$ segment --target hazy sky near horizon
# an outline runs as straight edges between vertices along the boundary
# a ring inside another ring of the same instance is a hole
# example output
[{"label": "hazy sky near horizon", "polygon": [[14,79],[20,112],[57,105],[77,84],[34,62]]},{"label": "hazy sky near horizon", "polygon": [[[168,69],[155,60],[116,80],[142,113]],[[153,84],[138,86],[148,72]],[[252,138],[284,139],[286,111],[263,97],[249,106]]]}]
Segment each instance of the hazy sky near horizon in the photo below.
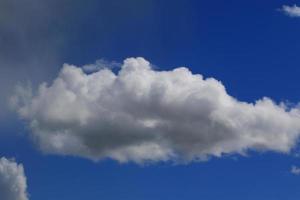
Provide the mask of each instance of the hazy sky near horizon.
[{"label": "hazy sky near horizon", "polygon": [[299,200],[300,168],[298,141],[300,134],[300,67],[300,38],[300,3],[296,1],[273,0],[269,1],[226,1],[178,0],[174,1],[138,0],[94,0],[90,1],[70,0],[23,0],[0,0],[0,199],[11,200],[127,199],[204,199]]}]

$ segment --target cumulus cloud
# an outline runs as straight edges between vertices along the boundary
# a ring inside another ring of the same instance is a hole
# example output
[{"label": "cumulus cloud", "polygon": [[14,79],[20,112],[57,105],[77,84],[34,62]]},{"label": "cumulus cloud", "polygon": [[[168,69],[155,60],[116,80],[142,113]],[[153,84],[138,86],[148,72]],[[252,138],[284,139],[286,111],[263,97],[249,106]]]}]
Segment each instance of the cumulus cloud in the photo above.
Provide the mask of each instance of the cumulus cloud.
[{"label": "cumulus cloud", "polygon": [[300,130],[300,112],[298,108],[287,108],[283,103],[277,104],[270,99],[265,97],[253,103],[241,102],[229,95],[221,82],[213,78],[205,78],[199,74],[194,74],[188,69],[184,67],[177,68],[170,71],[157,71],[151,68],[151,64],[141,57],[126,59],[117,74],[105,68],[93,73],[87,74],[79,67],[65,64],[58,76],[50,85],[43,83],[35,93],[30,90],[21,90],[14,96],[13,101],[20,116],[29,123],[32,138],[45,153],[80,156],[95,160],[109,158],[122,162],[132,161],[138,163],[163,161],[186,162],[205,159],[209,156],[220,156],[231,153],[244,154],[250,149],[260,151],[273,151],[287,153],[295,146]]},{"label": "cumulus cloud", "polygon": [[290,171],[291,173],[296,175],[300,175],[300,168],[296,166],[292,166]]},{"label": "cumulus cloud", "polygon": [[24,172],[23,166],[21,164],[17,164],[15,161],[6,159],[7,158],[2,157],[1,159],[0,157],[0,199],[3,200],[28,200],[26,189],[27,188],[26,179]]},{"label": "cumulus cloud", "polygon": [[299,8],[296,4],[292,6],[284,5],[282,6],[281,11],[282,11],[287,15],[291,17],[300,17],[300,6]]}]

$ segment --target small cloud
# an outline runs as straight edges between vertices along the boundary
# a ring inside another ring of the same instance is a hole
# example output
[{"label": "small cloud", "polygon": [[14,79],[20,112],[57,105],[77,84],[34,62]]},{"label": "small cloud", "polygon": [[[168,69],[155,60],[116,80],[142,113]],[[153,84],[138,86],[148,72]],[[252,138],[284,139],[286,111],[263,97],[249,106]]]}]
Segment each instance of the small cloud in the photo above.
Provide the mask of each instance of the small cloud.
[{"label": "small cloud", "polygon": [[290,172],[295,175],[300,175],[300,167],[294,166],[294,164],[291,168]]},{"label": "small cloud", "polygon": [[28,195],[26,191],[27,189],[26,177],[24,173],[23,165],[17,163],[13,160],[14,159],[10,160],[4,157],[3,157],[1,158],[0,159],[0,194],[1,200],[28,200]]},{"label": "small cloud", "polygon": [[295,3],[293,6],[283,5],[281,9],[279,10],[281,11],[287,15],[291,17],[300,17],[300,7],[298,7]]}]

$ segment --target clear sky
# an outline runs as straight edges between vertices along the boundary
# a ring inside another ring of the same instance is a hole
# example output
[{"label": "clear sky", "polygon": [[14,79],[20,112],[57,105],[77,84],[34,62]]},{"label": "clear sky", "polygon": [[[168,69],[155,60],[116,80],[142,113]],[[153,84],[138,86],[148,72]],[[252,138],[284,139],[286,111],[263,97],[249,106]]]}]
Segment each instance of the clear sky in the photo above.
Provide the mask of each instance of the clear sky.
[{"label": "clear sky", "polygon": [[[92,0],[88,1],[68,0],[41,1],[37,0],[0,0],[0,102],[0,157],[12,158],[23,165],[27,181],[28,200],[79,200],[84,199],[127,200],[173,199],[238,200],[298,200],[300,196],[299,156],[297,148],[297,137],[293,137],[293,145],[287,144],[289,150],[285,151],[285,141],[292,134],[299,134],[299,117],[281,118],[275,120],[274,129],[268,127],[263,120],[259,125],[258,134],[271,134],[269,140],[275,143],[245,145],[246,151],[240,152],[235,141],[224,148],[221,156],[216,156],[216,150],[205,149],[195,157],[201,157],[204,150],[209,151],[207,160],[179,162],[163,157],[155,158],[153,163],[139,163],[140,156],[127,158],[128,163],[120,163],[119,155],[94,161],[88,159],[90,155],[98,157],[105,151],[97,149],[93,153],[74,150],[67,141],[60,151],[44,143],[48,139],[35,139],[35,131],[47,138],[49,133],[31,129],[29,123],[39,118],[39,114],[24,119],[10,110],[7,102],[17,84],[25,85],[30,82],[34,91],[44,80],[51,85],[65,63],[81,67],[101,59],[108,65],[115,63],[122,63],[126,58],[142,57],[151,63],[156,71],[167,71],[184,66],[194,74],[202,74],[204,78],[212,77],[217,80],[226,88],[226,92],[240,102],[255,103],[256,100],[268,97],[278,104],[283,101],[290,107],[300,110],[296,106],[300,100],[300,8],[292,6],[300,2],[277,0],[253,0],[249,1],[231,0],[121,0]],[[65,118],[56,118],[57,124],[45,124],[48,132],[54,126],[66,126],[72,131],[81,131],[64,122]],[[107,128],[113,135],[104,137],[103,148],[118,136],[113,133],[120,130]],[[118,103],[130,101],[124,99],[112,102],[114,113]],[[191,151],[181,151],[185,160]],[[118,64],[111,70],[117,73],[120,69]],[[281,138],[281,131],[286,131],[289,135]],[[99,118],[95,118],[95,123],[88,122],[90,126],[94,126]],[[141,109],[137,111],[142,113],[145,104],[141,103]],[[95,136],[95,146],[101,146]],[[202,139],[197,145],[207,145]],[[190,115],[198,120],[197,112]],[[274,112],[274,119],[282,112]],[[175,108],[176,113],[186,111]],[[174,136],[162,135],[163,139]],[[120,141],[114,141],[113,145],[118,145]],[[166,130],[157,128],[157,132]],[[193,106],[186,106],[193,111]],[[245,134],[254,130],[250,128]],[[168,120],[174,119],[167,115]],[[284,9],[287,4],[289,9]]]}]

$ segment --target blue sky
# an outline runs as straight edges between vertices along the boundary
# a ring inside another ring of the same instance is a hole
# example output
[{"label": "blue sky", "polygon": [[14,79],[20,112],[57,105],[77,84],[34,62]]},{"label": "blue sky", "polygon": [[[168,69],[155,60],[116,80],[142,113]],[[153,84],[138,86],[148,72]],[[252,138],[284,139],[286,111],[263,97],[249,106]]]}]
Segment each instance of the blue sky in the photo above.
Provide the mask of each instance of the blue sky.
[{"label": "blue sky", "polygon": [[297,146],[289,153],[270,151],[263,152],[250,149],[245,156],[233,153],[219,158],[212,157],[206,161],[177,164],[170,161],[144,165],[140,165],[133,162],[121,164],[112,159],[106,159],[95,162],[79,156],[60,155],[44,153],[39,149],[37,142],[32,139],[28,123],[9,110],[5,104],[15,85],[30,81],[34,89],[43,81],[50,82],[57,77],[64,62],[78,66],[94,63],[98,58],[122,63],[124,59],[131,57],[143,57],[153,64],[159,70],[170,70],[182,66],[188,67],[191,72],[220,80],[226,88],[227,93],[239,100],[251,103],[266,96],[278,103],[283,101],[295,106],[300,100],[299,62],[300,42],[300,18],[289,16],[279,9],[284,5],[293,5],[300,2],[275,0],[263,1],[220,1],[191,0],[187,1],[140,1],[136,0],[116,1],[45,1],[27,0],[22,3],[15,1],[2,0],[0,4],[0,89],[4,92],[1,96],[0,119],[0,157],[13,158],[24,166],[30,200],[50,200],[105,199],[109,200],[122,199],[134,200],[167,199],[199,199],[214,200],[218,199],[293,200],[300,199],[300,177],[290,172],[292,165],[300,166],[300,162],[297,156]]}]

